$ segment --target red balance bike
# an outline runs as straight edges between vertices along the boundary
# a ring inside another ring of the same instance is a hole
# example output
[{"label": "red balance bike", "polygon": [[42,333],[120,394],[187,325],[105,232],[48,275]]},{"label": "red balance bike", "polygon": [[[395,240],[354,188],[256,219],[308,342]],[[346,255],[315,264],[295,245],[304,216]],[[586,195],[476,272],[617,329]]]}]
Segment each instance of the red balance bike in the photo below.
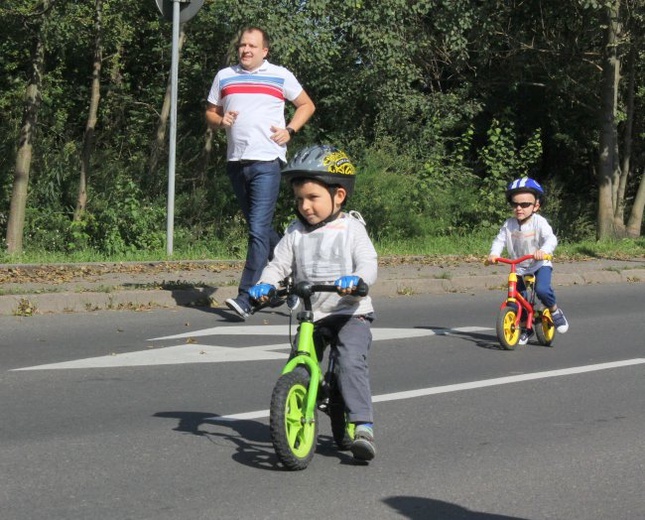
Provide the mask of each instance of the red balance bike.
[{"label": "red balance bike", "polygon": [[[502,347],[507,350],[514,350],[524,329],[530,334],[531,330],[535,331],[539,344],[546,346],[550,346],[554,340],[556,329],[549,309],[543,307],[539,301],[536,309],[535,275],[523,275],[523,279],[526,290],[524,295],[517,290],[518,275],[516,271],[517,264],[533,259],[533,255],[526,255],[516,259],[497,258],[495,263],[504,263],[510,265],[510,272],[508,278],[508,290],[506,300],[501,304],[496,325],[496,331],[498,339]],[[552,255],[546,255],[544,260],[550,260]]]}]

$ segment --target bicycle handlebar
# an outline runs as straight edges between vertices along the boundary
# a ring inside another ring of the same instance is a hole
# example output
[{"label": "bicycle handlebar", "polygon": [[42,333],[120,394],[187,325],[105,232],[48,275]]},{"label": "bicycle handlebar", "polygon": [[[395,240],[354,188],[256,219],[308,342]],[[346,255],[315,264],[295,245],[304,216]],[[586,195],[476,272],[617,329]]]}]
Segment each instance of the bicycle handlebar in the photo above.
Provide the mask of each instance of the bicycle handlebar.
[{"label": "bicycle handlebar", "polygon": [[[306,300],[310,299],[314,293],[321,292],[335,292],[340,295],[344,294],[337,286],[329,284],[313,284],[308,281],[302,281],[294,285],[289,277],[280,283],[281,287],[271,292],[268,296],[272,298],[276,297],[283,298],[291,294],[294,294]],[[369,287],[362,279],[359,279],[359,284],[348,294],[363,297],[368,296]]]},{"label": "bicycle handlebar", "polygon": [[[484,264],[489,265],[492,263],[503,263],[511,265],[515,265],[521,263],[525,261],[534,259],[534,255],[530,254],[529,255],[525,255],[516,259],[511,259],[500,257],[496,258],[495,262],[490,262],[487,258]],[[553,257],[553,255],[545,254],[543,260],[551,260]]]},{"label": "bicycle handlebar", "polygon": [[360,278],[357,286],[353,287],[350,292],[346,292],[346,289],[340,289],[336,286],[331,284],[314,284],[308,281],[303,281],[293,284],[290,276],[280,282],[280,287],[273,290],[268,294],[266,299],[259,300],[251,299],[259,308],[266,306],[270,300],[283,299],[290,295],[295,295],[303,299],[305,311],[311,312],[311,297],[318,292],[335,292],[341,296],[352,295],[363,297],[367,296],[369,291],[369,286]]},{"label": "bicycle handlebar", "polygon": [[[301,282],[297,283],[293,289],[293,293],[304,298],[310,297],[317,292],[334,292],[341,294],[337,287],[337,286],[326,284],[312,284],[306,280]],[[365,297],[369,291],[369,286],[360,278],[359,284],[352,290],[350,294]]]}]

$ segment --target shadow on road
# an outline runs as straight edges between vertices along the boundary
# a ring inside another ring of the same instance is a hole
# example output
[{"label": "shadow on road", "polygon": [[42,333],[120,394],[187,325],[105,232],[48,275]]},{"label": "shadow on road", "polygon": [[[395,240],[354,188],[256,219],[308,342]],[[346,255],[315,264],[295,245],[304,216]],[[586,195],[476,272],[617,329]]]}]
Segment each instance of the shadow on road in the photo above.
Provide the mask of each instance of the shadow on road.
[{"label": "shadow on road", "polygon": [[529,520],[524,518],[473,511],[452,503],[433,499],[411,496],[394,496],[383,499],[383,501],[403,517],[412,520]]},{"label": "shadow on road", "polygon": [[[179,432],[204,437],[220,447],[223,445],[220,441],[231,444],[235,451],[232,455],[232,459],[241,464],[263,470],[286,471],[278,461],[271,443],[268,425],[257,421],[249,420],[219,420],[220,416],[210,413],[183,411],[155,412],[154,417],[174,419],[178,421],[177,425],[173,430]],[[331,457],[337,458],[344,465],[357,465],[350,452],[342,452],[338,450],[331,436],[318,434],[316,456]],[[213,427],[222,431],[212,431],[209,427]]]},{"label": "shadow on road", "polygon": [[495,350],[503,350],[497,340],[495,333],[461,331],[443,327],[433,326],[419,326],[414,328],[434,331],[436,336],[448,336],[462,338],[474,343],[477,347]]},{"label": "shadow on road", "polygon": [[[473,343],[478,347],[491,350],[495,350],[503,352],[509,352],[501,346],[494,331],[489,333],[473,331],[473,332],[456,330],[444,327],[430,326],[419,326],[415,328],[435,331],[435,336],[448,336],[466,339],[467,340]],[[535,339],[534,335],[527,345],[529,347],[534,347],[551,348],[548,346],[539,344]]]},{"label": "shadow on road", "polygon": [[[210,413],[183,411],[157,412],[154,417],[177,419],[178,423],[174,430],[175,431],[204,437],[218,446],[222,446],[221,440],[229,443],[235,451],[232,455],[232,459],[244,465],[258,469],[278,471],[282,470],[271,445],[268,425],[252,420],[226,420],[218,421],[219,415]],[[221,431],[211,431],[212,426]]]}]

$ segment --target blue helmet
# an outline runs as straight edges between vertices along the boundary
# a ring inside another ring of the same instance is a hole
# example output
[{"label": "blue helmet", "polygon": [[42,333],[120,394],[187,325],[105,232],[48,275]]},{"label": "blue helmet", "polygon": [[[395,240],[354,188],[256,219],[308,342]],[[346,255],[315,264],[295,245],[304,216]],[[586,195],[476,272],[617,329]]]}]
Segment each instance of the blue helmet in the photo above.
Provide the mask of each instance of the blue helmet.
[{"label": "blue helmet", "polygon": [[539,183],[533,179],[528,177],[524,177],[513,180],[508,186],[506,192],[506,198],[509,203],[511,202],[512,196],[518,193],[531,193],[535,196],[537,201],[542,205],[544,205],[545,194],[543,189]]}]

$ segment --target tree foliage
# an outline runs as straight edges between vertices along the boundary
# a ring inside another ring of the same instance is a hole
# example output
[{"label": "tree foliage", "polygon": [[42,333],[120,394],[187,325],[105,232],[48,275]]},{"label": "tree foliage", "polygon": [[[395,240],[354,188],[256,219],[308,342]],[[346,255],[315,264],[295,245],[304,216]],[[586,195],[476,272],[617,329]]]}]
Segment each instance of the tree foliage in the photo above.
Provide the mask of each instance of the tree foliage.
[{"label": "tree foliage", "polygon": [[[236,61],[234,41],[241,26],[262,25],[272,37],[270,60],[294,71],[317,105],[316,115],[292,143],[292,150],[314,142],[331,142],[347,150],[359,166],[359,190],[353,203],[368,216],[377,236],[387,238],[466,233],[497,226],[505,215],[502,190],[513,177],[530,174],[549,188],[548,215],[563,238],[579,238],[598,232],[599,236],[641,235],[645,190],[645,84],[643,30],[645,7],[640,0],[525,0],[521,1],[427,0],[276,0],[206,0],[198,14],[183,27],[185,35],[181,51],[177,140],[176,233],[196,241],[243,236],[242,220],[224,172],[225,138],[222,132],[207,132],[204,121],[205,100],[216,70]],[[6,37],[0,40],[0,223],[6,237],[32,65],[34,28],[41,30],[44,62],[37,123],[34,128],[24,233],[26,246],[58,249],[88,247],[107,252],[157,247],[163,231],[166,190],[166,152],[154,143],[163,133],[170,61],[171,25],[160,17],[154,2],[101,1],[100,102],[92,121],[90,84],[96,67],[97,30],[95,2],[50,2],[46,23],[42,23],[42,2],[19,0],[0,5],[0,20]],[[87,171],[87,197],[84,214],[74,221],[81,170]],[[287,193],[278,208],[278,222],[286,222],[293,214]],[[612,50],[618,74],[608,83],[607,51]],[[609,19],[615,21],[615,42],[608,46]],[[90,154],[87,145],[88,121],[93,123]],[[610,161],[603,164],[603,148],[610,151]],[[609,218],[601,210],[609,199]]]}]

